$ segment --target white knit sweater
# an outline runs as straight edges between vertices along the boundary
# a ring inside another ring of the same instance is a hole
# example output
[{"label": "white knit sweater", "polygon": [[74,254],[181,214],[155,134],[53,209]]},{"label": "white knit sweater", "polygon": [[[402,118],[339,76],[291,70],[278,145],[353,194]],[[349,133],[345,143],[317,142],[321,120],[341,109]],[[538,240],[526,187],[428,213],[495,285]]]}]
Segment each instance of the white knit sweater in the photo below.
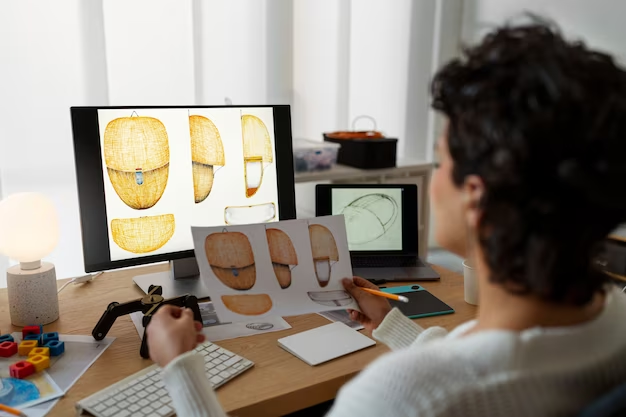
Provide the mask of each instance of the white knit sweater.
[{"label": "white knit sweater", "polygon": [[[465,323],[448,334],[444,329],[435,327],[424,330],[394,309],[374,333],[375,338],[387,344],[394,351],[378,359],[342,388],[329,415],[333,417],[430,416],[444,417],[535,416],[571,416],[610,388],[626,380],[626,297],[617,290],[610,290],[602,314],[592,321],[581,325],[558,328],[533,328],[521,332],[505,331],[484,331],[462,336],[475,322]],[[164,370],[164,380],[179,416],[226,416],[204,374],[204,360],[196,354],[188,353],[171,362]]]}]

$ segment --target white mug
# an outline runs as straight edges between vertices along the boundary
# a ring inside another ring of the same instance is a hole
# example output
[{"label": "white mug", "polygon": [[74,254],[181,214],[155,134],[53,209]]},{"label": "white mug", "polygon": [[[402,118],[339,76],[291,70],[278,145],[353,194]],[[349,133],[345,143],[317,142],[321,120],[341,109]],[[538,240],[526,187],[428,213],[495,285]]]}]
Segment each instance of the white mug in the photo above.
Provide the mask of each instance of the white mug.
[{"label": "white mug", "polygon": [[464,276],[464,298],[467,303],[474,305],[478,305],[479,303],[478,280],[477,277],[476,270],[470,265],[468,260],[463,260]]}]

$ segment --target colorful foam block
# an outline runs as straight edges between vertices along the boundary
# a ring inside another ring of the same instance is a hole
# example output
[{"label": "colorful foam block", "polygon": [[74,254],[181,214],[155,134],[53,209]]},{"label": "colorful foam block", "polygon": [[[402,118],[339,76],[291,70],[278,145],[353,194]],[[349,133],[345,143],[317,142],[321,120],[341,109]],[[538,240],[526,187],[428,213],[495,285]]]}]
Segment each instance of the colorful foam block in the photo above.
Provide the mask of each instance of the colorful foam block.
[{"label": "colorful foam block", "polygon": [[10,357],[14,355],[18,352],[18,347],[17,343],[8,341],[5,341],[0,343],[0,357]]},{"label": "colorful foam block", "polygon": [[50,367],[50,358],[47,356],[40,355],[36,355],[28,358],[27,361],[31,363],[35,366],[36,372],[40,372]]},{"label": "colorful foam block", "polygon": [[23,379],[36,372],[35,366],[31,363],[27,361],[21,361],[11,365],[10,364],[9,371],[11,377],[19,379]]},{"label": "colorful foam block", "polygon": [[56,340],[48,342],[45,346],[50,349],[49,350],[50,352],[50,356],[58,356],[64,353],[64,342]]},{"label": "colorful foam block", "polygon": [[23,340],[34,340],[39,342],[40,336],[41,335],[35,334],[29,334],[24,337],[23,336]]},{"label": "colorful foam block", "polygon": [[25,340],[20,343],[18,347],[18,351],[19,355],[24,356],[28,356],[31,350],[38,347],[38,341],[34,340]]},{"label": "colorful foam block", "polygon": [[50,349],[47,347],[39,347],[35,348],[30,351],[28,356],[31,357],[40,355],[43,356],[50,356]]},{"label": "colorful foam block", "polygon": [[24,339],[28,334],[40,334],[41,332],[41,330],[39,326],[26,326],[22,328],[22,335]]},{"label": "colorful foam block", "polygon": [[59,336],[57,332],[48,332],[50,333],[46,333],[42,334],[40,342],[42,346],[44,346],[49,342],[55,340],[59,340]]},{"label": "colorful foam block", "polygon": [[7,341],[9,342],[13,342],[15,341],[12,335],[10,334],[0,335],[0,343],[3,342]]}]

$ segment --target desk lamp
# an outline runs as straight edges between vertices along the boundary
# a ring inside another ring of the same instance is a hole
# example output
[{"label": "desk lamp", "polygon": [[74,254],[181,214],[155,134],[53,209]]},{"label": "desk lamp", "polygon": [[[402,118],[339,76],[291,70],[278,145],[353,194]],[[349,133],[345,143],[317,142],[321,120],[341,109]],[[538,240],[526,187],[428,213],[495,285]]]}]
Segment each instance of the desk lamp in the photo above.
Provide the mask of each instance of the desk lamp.
[{"label": "desk lamp", "polygon": [[39,193],[19,193],[10,196],[0,202],[0,252],[10,258],[19,261],[19,265],[14,265],[7,270],[7,284],[10,314],[12,323],[17,326],[48,324],[58,319],[59,311],[55,269],[53,263],[41,262],[41,259],[51,253],[58,241],[59,235],[58,219],[55,207],[49,199]]}]

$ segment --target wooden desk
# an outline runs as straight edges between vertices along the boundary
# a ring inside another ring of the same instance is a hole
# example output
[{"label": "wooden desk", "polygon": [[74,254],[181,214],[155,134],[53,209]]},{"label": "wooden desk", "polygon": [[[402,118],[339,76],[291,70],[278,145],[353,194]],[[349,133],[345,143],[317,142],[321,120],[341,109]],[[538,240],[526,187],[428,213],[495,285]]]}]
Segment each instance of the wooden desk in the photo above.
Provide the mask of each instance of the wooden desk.
[{"label": "wooden desk", "polygon": [[[294,327],[288,330],[217,342],[222,346],[255,362],[255,367],[217,390],[220,401],[229,414],[239,416],[273,416],[287,414],[334,398],[339,388],[369,363],[388,350],[385,346],[379,343],[375,346],[316,367],[311,367],[277,346],[276,339],[326,324],[328,320],[314,314],[285,318]],[[86,285],[69,285],[60,295],[60,320],[47,326],[46,330],[69,334],[89,335],[108,304],[113,301],[124,302],[140,297],[143,293],[132,282],[131,278],[139,273],[157,272],[165,269],[164,264],[138,269],[108,272]],[[139,355],[140,339],[128,315],[118,319],[108,335],[118,338],[112,345],[72,388],[53,410],[49,416],[62,416],[75,415],[74,406],[77,401],[150,365],[150,361],[141,359]],[[442,277],[441,282],[421,284],[456,310],[456,314],[417,319],[418,324],[426,327],[436,325],[449,329],[476,316],[476,308],[464,302],[462,275],[437,267]],[[20,330],[10,324],[6,288],[0,291],[0,328],[3,332]]]}]

